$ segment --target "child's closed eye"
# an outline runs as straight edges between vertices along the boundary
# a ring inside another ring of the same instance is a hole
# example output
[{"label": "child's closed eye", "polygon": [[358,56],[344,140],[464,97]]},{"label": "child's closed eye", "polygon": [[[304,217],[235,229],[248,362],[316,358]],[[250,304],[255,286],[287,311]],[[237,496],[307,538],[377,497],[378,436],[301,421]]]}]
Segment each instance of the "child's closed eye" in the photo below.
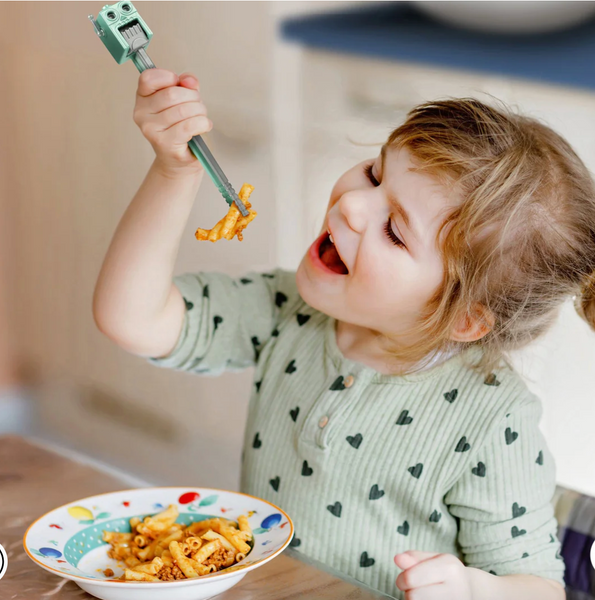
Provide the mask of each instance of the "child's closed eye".
[{"label": "child's closed eye", "polygon": [[[397,235],[393,229],[392,218],[390,215],[384,226],[385,233],[392,243],[402,248],[406,248],[404,243]],[[364,167],[364,172],[372,184],[377,187],[381,184],[372,173],[374,163],[370,163]]]},{"label": "child's closed eye", "polygon": [[373,167],[373,163],[370,163],[364,167],[364,172],[372,184],[376,187],[377,187],[381,184],[380,183],[375,177],[372,172]]},{"label": "child's closed eye", "polygon": [[390,215],[385,223],[384,229],[387,236],[391,241],[394,244],[403,248],[406,248],[404,242],[397,236],[393,230],[392,219]]}]

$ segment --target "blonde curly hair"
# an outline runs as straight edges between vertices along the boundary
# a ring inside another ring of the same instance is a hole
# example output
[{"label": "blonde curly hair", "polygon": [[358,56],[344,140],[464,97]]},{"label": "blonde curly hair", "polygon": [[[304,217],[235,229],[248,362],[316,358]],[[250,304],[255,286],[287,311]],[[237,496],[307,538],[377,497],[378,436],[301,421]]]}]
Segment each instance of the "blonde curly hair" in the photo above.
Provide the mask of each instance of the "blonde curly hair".
[{"label": "blonde curly hair", "polygon": [[[421,104],[409,112],[404,123],[390,134],[385,146],[395,149],[406,146],[418,171],[426,173],[456,192],[462,201],[446,218],[439,233],[444,269],[443,282],[425,308],[415,331],[420,339],[415,345],[393,349],[395,358],[415,367],[406,372],[414,372],[442,351],[457,352],[470,346],[480,346],[481,358],[472,366],[487,375],[503,361],[510,363],[509,351],[521,348],[545,332],[553,323],[564,301],[575,296],[575,308],[595,331],[595,185],[590,172],[568,143],[550,128],[535,119],[516,114],[503,104],[495,108],[473,98],[450,98]],[[451,332],[462,316],[475,313],[479,304],[490,316],[490,332],[475,342],[456,342],[450,339]]]}]

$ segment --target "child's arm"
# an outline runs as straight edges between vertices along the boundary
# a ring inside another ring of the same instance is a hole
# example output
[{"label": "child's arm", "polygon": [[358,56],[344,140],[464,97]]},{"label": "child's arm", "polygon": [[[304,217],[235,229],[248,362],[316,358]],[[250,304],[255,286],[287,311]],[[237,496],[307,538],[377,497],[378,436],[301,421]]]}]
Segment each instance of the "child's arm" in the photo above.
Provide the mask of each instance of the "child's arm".
[{"label": "child's arm", "polygon": [[200,99],[197,80],[185,79],[180,83],[183,77],[162,69],[149,69],[140,74],[134,117],[136,123],[155,150],[156,158],[142,184],[119,223],[104,261],[96,286],[93,302],[93,314],[98,328],[111,339],[129,352],[147,356],[164,356],[174,348],[182,327],[185,310],[184,300],[172,280],[174,265],[182,235],[203,175],[202,167],[187,146],[188,139],[211,129],[212,123],[206,118],[206,110]]},{"label": "child's arm", "polygon": [[525,588],[543,589],[543,597],[562,597],[563,578],[565,566],[557,533],[558,526],[552,501],[556,485],[555,463],[539,427],[542,408],[538,398],[528,393],[504,409],[505,413],[478,441],[469,457],[468,469],[443,498],[449,512],[458,519],[458,538],[465,565],[485,571],[484,584],[495,574],[494,586],[512,592],[501,597],[521,597]]}]

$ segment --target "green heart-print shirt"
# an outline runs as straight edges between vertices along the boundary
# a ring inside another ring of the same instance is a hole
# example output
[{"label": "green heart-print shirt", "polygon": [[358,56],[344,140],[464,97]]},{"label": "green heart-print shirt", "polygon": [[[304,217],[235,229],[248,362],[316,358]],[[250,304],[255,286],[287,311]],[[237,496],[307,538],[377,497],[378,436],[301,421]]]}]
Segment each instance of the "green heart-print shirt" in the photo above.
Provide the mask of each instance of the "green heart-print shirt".
[{"label": "green heart-print shirt", "polygon": [[394,598],[405,598],[394,582],[401,571],[393,562],[394,555],[411,549],[454,554],[466,564],[497,575],[530,574],[563,582],[564,569],[552,499],[555,489],[555,463],[538,426],[542,410],[540,400],[530,392],[518,374],[503,365],[486,379],[470,368],[465,360],[474,358],[474,348],[426,370],[409,376],[388,376],[344,357],[336,345],[335,320],[305,304],[296,290],[295,273],[278,270],[271,273],[252,273],[236,280],[222,273],[185,274],[174,279],[187,304],[184,324],[178,343],[168,357],[149,359],[153,364],[200,374],[217,375],[224,371],[255,367],[255,373],[244,440],[241,491],[270,501],[284,509],[295,522],[294,548]]}]

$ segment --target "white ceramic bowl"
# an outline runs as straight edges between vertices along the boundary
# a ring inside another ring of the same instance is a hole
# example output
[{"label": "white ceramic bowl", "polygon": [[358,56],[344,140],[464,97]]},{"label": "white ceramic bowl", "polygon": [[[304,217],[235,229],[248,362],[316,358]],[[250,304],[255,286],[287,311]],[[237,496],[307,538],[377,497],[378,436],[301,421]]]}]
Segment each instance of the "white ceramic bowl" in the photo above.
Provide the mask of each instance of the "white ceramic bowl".
[{"label": "white ceramic bowl", "polygon": [[449,24],[473,30],[486,32],[518,34],[527,33],[543,33],[565,29],[574,26],[591,17],[595,12],[595,3],[565,0],[537,1],[434,1],[418,0],[413,3],[421,11]]},{"label": "white ceramic bowl", "polygon": [[[271,560],[283,551],[292,539],[294,531],[292,520],[281,509],[266,501],[240,493],[204,488],[161,487],[126,490],[91,497],[75,501],[46,513],[30,526],[24,536],[24,548],[29,557],[41,567],[58,576],[72,580],[89,593],[104,600],[206,600],[230,588],[241,580],[247,573]],[[168,582],[133,582],[108,580],[102,573],[109,566],[118,578],[123,572],[116,562],[107,556],[109,545],[102,540],[103,530],[130,532],[129,519],[135,516],[143,518],[161,511],[171,504],[177,505],[180,514],[176,522],[187,524],[207,518],[220,517],[236,520],[241,514],[248,514],[254,537],[254,547],[244,560],[230,568],[199,578]]]}]

